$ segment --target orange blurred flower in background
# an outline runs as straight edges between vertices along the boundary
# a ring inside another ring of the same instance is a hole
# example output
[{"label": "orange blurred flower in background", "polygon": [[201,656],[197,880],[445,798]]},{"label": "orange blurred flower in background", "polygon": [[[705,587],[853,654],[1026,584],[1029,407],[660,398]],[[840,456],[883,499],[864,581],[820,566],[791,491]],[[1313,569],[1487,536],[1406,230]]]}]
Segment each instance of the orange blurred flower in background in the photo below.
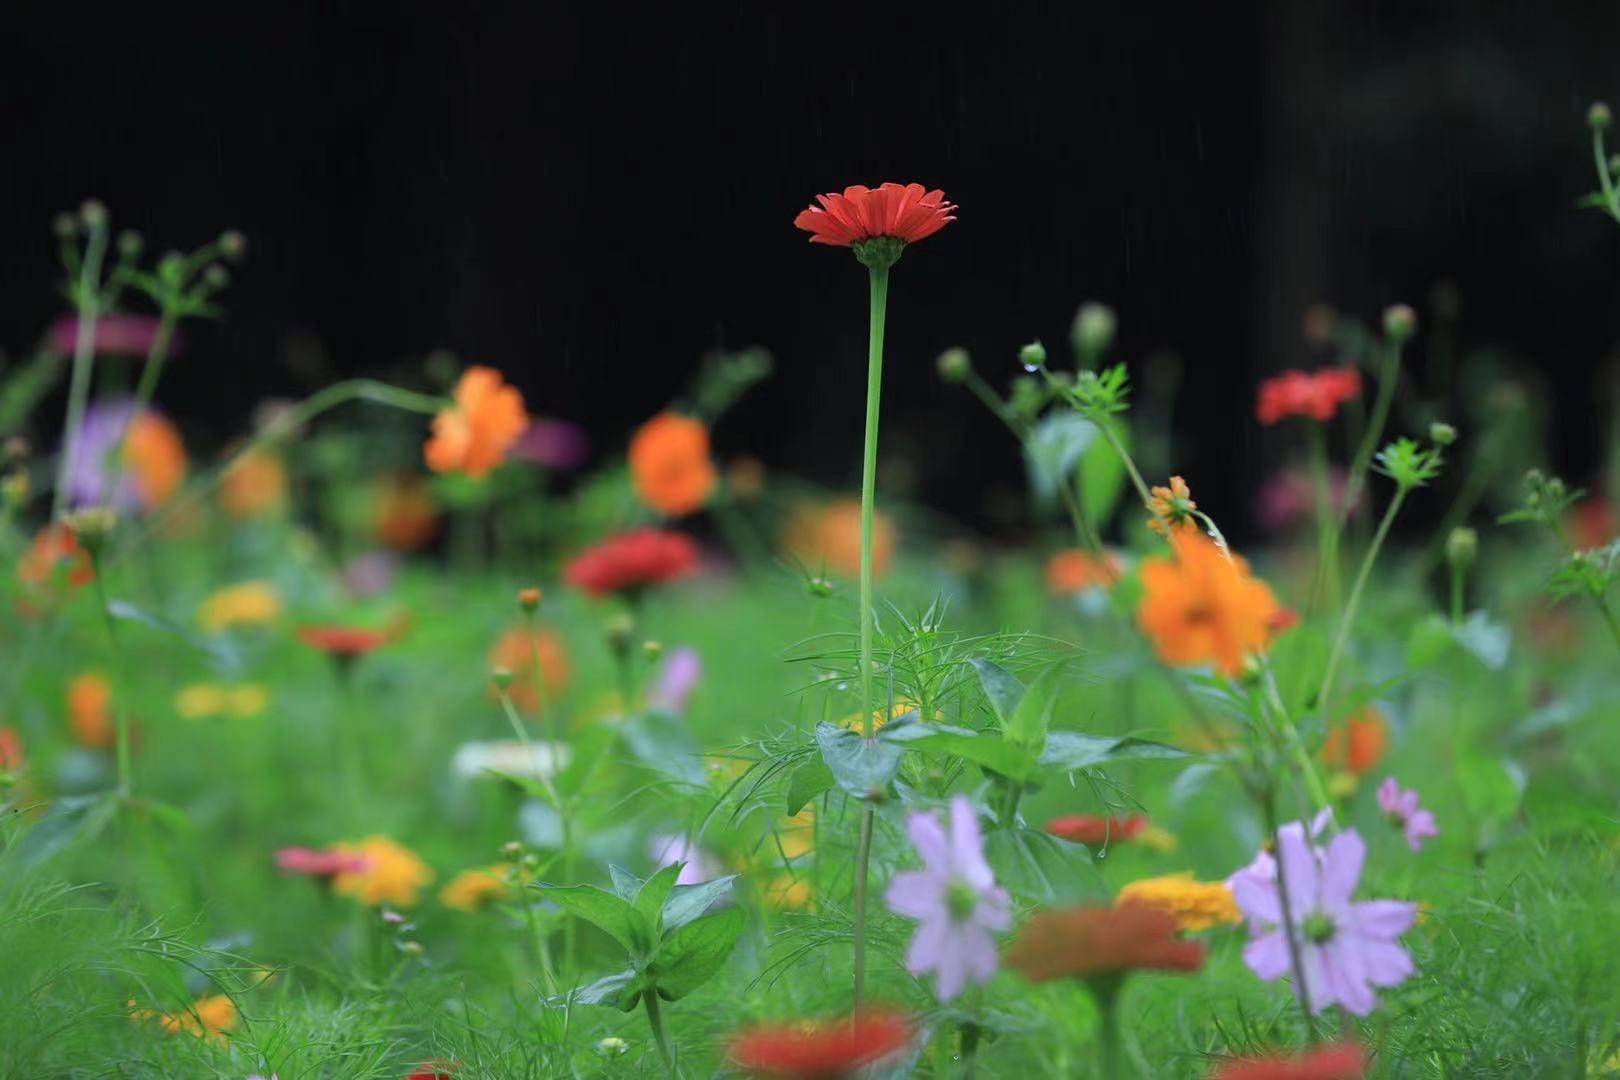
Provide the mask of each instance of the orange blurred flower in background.
[{"label": "orange blurred flower in background", "polygon": [[1197,532],[1182,532],[1176,536],[1173,558],[1145,559],[1140,572],[1145,594],[1137,614],[1140,627],[1153,641],[1160,659],[1173,666],[1209,664],[1228,678],[1242,673],[1246,657],[1267,647],[1274,632],[1279,606],[1268,585],[1250,575],[1245,560],[1229,557],[1213,541]]},{"label": "orange blurred flower in background", "polygon": [[1340,723],[1330,727],[1321,750],[1321,758],[1326,765],[1343,769],[1356,776],[1362,776],[1375,767],[1383,757],[1389,740],[1389,724],[1380,711],[1371,706],[1367,706]]},{"label": "orange blurred flower in background", "polygon": [[113,746],[115,739],[115,723],[112,711],[112,688],[104,677],[95,673],[82,673],[69,682],[66,693],[66,705],[70,730],[77,742],[90,749],[107,749]]},{"label": "orange blurred flower in background", "polygon": [[90,559],[70,529],[65,524],[57,523],[42,528],[20,560],[18,566],[18,577],[27,586],[41,586],[51,584],[61,574],[67,585],[77,588],[94,580],[94,570]]},{"label": "orange blurred flower in background", "polygon": [[[860,573],[860,504],[858,499],[848,498],[822,504],[803,504],[791,512],[782,532],[782,547],[806,567],[814,571],[827,568],[852,577]],[[873,540],[873,576],[881,576],[889,568],[897,543],[897,532],[889,518],[879,511],[874,517]]]},{"label": "orange blurred flower in background", "polygon": [[219,493],[220,505],[227,515],[237,520],[249,520],[274,514],[286,506],[289,484],[285,466],[280,457],[273,453],[259,449],[245,453],[222,478]]},{"label": "orange blurred flower in background", "polygon": [[170,420],[155,412],[148,410],[141,413],[129,425],[123,452],[124,467],[132,479],[141,504],[148,510],[163,505],[175,494],[186,475],[187,465],[186,453],[178,430]]},{"label": "orange blurred flower in background", "polygon": [[629,463],[633,482],[638,495],[647,505],[669,517],[682,517],[696,512],[705,504],[716,486],[716,472],[711,460],[708,430],[700,420],[667,411],[648,421],[635,433],[629,448]]},{"label": "orange blurred flower in background", "polygon": [[184,1012],[167,1014],[141,1009],[134,1010],[131,1015],[136,1022],[156,1020],[166,1034],[186,1034],[222,1043],[226,1042],[226,1033],[235,1028],[239,1019],[237,1007],[231,997],[222,994],[201,996]]},{"label": "orange blurred flower in background", "polygon": [[1051,593],[1058,596],[1071,595],[1095,588],[1107,589],[1117,582],[1123,571],[1122,560],[1112,552],[1108,552],[1100,559],[1078,548],[1054,553],[1047,561],[1045,572],[1046,582]]},{"label": "orange blurred flower in background", "polygon": [[20,738],[14,729],[8,726],[0,726],[0,773],[20,771],[25,761],[24,749]]},{"label": "orange blurred flower in background", "polygon": [[528,418],[521,394],[516,388],[506,384],[500,371],[486,366],[474,366],[464,371],[453,392],[454,403],[434,416],[431,435],[423,447],[426,464],[435,472],[460,472],[475,479],[484,477],[504,460],[507,451],[528,426]]},{"label": "orange blurred flower in background", "polygon": [[1183,477],[1178,475],[1170,478],[1168,487],[1156,486],[1150,489],[1152,516],[1148,523],[1150,529],[1168,537],[1172,532],[1179,533],[1197,528],[1193,515],[1198,505],[1191,497],[1190,489]]},{"label": "orange blurred flower in background", "polygon": [[381,479],[372,493],[371,522],[375,537],[380,544],[396,552],[410,552],[419,549],[433,539],[440,526],[438,507],[426,482],[416,474],[404,473]]},{"label": "orange blurred flower in background", "polygon": [[1007,955],[1007,964],[1032,982],[1045,982],[1056,978],[1110,976],[1137,970],[1196,971],[1204,965],[1204,946],[1178,938],[1176,917],[1158,907],[1140,903],[1128,903],[1115,907],[1083,907],[1040,911],[1029,921]]},{"label": "orange blurred flower in background", "polygon": [[[503,669],[511,673],[512,680],[506,691],[518,709],[530,712],[538,711],[544,703],[552,701],[568,684],[570,673],[568,656],[561,638],[554,632],[546,628],[517,625],[506,630],[489,651],[488,662],[491,669]],[[538,686],[536,679],[537,655],[540,679]]]}]

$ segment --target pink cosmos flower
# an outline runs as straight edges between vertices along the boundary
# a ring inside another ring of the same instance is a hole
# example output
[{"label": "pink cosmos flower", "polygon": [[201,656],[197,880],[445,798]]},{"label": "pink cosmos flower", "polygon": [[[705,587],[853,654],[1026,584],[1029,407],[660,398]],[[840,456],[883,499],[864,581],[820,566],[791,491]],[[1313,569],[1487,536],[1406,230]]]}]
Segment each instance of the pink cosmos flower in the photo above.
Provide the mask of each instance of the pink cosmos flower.
[{"label": "pink cosmos flower", "polygon": [[678,648],[667,655],[663,661],[654,684],[647,696],[647,704],[652,709],[677,715],[683,713],[690,695],[695,691],[702,675],[702,665],[700,657],[696,650],[689,648]]},{"label": "pink cosmos flower", "polygon": [[[108,314],[96,321],[93,327],[93,351],[99,355],[145,357],[157,336],[160,320],[151,316],[123,314]],[[77,350],[79,318],[75,313],[60,316],[51,326],[48,338],[50,350],[64,356],[72,356]],[[179,338],[176,334],[169,343],[168,352],[171,356],[179,352]]]},{"label": "pink cosmos flower", "polygon": [[936,975],[936,994],[942,1002],[955,998],[969,982],[985,984],[997,970],[998,958],[993,933],[1011,929],[1010,896],[997,885],[984,856],[983,841],[975,810],[969,800],[959,794],[951,800],[949,831],[933,813],[915,813],[909,816],[906,829],[925,866],[919,871],[905,871],[894,875],[886,894],[886,904],[894,913],[920,922],[906,957],[907,970],[917,977],[931,971]]},{"label": "pink cosmos flower", "polygon": [[316,849],[300,846],[290,846],[278,850],[274,855],[278,868],[287,873],[318,877],[330,877],[346,873],[363,873],[369,866],[369,860],[363,855]]},{"label": "pink cosmos flower", "polygon": [[1278,848],[1292,926],[1285,926],[1281,892],[1275,876],[1269,881],[1252,866],[1229,879],[1235,901],[1249,921],[1251,937],[1243,952],[1244,962],[1265,982],[1294,974],[1286,932],[1292,934],[1299,953],[1304,985],[1294,987],[1307,1000],[1314,1014],[1335,1003],[1357,1016],[1367,1015],[1376,1004],[1375,987],[1394,987],[1413,973],[1413,961],[1397,940],[1415,921],[1417,904],[1387,900],[1352,902],[1364,863],[1366,844],[1353,829],[1339,834],[1322,850],[1307,837],[1304,824],[1296,821],[1279,829]]},{"label": "pink cosmos flower", "polygon": [[1436,819],[1431,811],[1421,808],[1419,793],[1414,789],[1402,791],[1394,777],[1387,777],[1377,790],[1377,798],[1380,809],[1397,827],[1401,828],[1412,852],[1419,852],[1424,840],[1438,836]]}]

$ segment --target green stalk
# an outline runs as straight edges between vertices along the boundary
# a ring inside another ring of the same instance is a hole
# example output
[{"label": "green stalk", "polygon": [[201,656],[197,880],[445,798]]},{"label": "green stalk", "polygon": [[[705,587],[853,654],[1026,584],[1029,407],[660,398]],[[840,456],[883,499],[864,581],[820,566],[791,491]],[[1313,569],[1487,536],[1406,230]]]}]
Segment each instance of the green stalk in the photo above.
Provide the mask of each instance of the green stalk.
[{"label": "green stalk", "polygon": [[114,669],[117,676],[114,689],[115,750],[117,790],[120,797],[128,799],[132,792],[132,742],[126,698],[128,690],[125,659],[115,617],[111,613],[100,558],[92,558],[92,569],[97,598],[114,657]]},{"label": "green stalk", "polygon": [[77,332],[64,431],[63,449],[53,495],[51,520],[56,521],[66,509],[73,462],[80,449],[79,442],[88,398],[99,312],[100,272],[108,241],[107,225],[103,222],[92,227],[80,273],[77,292],[78,314]]},{"label": "green stalk", "polygon": [[1341,532],[1365,487],[1366,477],[1386,424],[1399,377],[1402,346],[1398,341],[1386,341],[1384,363],[1380,373],[1377,395],[1372,413],[1352,463],[1347,481],[1344,506],[1337,518]]},{"label": "green stalk", "polygon": [[143,414],[153,397],[172,342],[176,319],[170,311],[164,310],[147,354],[131,408],[121,424],[117,438],[113,441],[111,459],[104,471],[102,487],[96,501],[97,505],[105,505],[115,489],[123,468],[126,445],[131,430],[136,420]]},{"label": "green stalk", "polygon": [[1276,812],[1268,793],[1265,810],[1268,817],[1274,850],[1278,890],[1284,934],[1290,960],[1290,966],[1296,990],[1296,995],[1301,1011],[1307,1048],[1315,1043],[1315,1036],[1309,990],[1305,979],[1301,948],[1296,936],[1296,924],[1290,901]]},{"label": "green stalk", "polygon": [[1606,211],[1616,222],[1620,222],[1620,195],[1616,191],[1609,173],[1607,153],[1604,146],[1603,127],[1599,125],[1593,125],[1593,153]]},{"label": "green stalk", "polygon": [[1380,523],[1362,562],[1338,626],[1317,698],[1318,709],[1325,722],[1328,716],[1329,702],[1345,647],[1359,607],[1360,600],[1374,563],[1387,537],[1394,520],[1410,489],[1404,485],[1399,485]]},{"label": "green stalk", "polygon": [[[873,537],[877,450],[882,380],[883,345],[889,275],[888,267],[869,269],[870,300],[868,371],[861,495],[860,608],[860,679],[862,694],[862,734],[867,740],[874,737],[872,670],[874,624],[873,599]],[[862,804],[861,832],[857,856],[854,923],[854,1006],[859,1007],[864,993],[865,971],[865,914],[874,808],[870,799]]]},{"label": "green stalk", "polygon": [[674,1057],[663,1024],[656,990],[647,990],[642,996],[649,1023],[666,1070],[666,1074],[672,1077],[677,1075]]},{"label": "green stalk", "polygon": [[[1333,505],[1324,425],[1313,420],[1309,425],[1310,455],[1318,535],[1317,540],[1317,576],[1319,586],[1324,590],[1326,606],[1329,610],[1336,609],[1339,603],[1340,573],[1338,550],[1339,529]],[[1311,597],[1313,604],[1318,594],[1313,587]]]}]

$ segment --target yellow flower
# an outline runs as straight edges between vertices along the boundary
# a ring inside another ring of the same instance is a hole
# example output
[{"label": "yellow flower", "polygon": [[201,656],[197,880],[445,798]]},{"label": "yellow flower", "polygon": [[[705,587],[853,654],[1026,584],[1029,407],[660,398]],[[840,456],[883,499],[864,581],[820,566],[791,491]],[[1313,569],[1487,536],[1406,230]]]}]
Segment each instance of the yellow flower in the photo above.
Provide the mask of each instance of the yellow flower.
[{"label": "yellow flower", "polygon": [[765,883],[763,891],[765,903],[774,910],[806,910],[812,906],[813,892],[807,879],[787,873],[782,873],[775,876]]},{"label": "yellow flower", "polygon": [[238,1011],[233,999],[224,995],[206,995],[199,997],[184,1013],[162,1014],[151,1010],[137,1009],[130,1014],[137,1023],[155,1019],[167,1035],[182,1033],[224,1042],[228,1031],[232,1030],[238,1022]]},{"label": "yellow flower", "polygon": [[790,861],[810,852],[814,845],[814,804],[807,804],[795,815],[785,818],[783,825],[778,828],[778,841],[782,855]]},{"label": "yellow flower", "polygon": [[439,891],[439,900],[447,907],[463,911],[475,911],[492,901],[504,897],[508,890],[508,883],[512,870],[510,864],[498,864],[485,868],[464,870]]},{"label": "yellow flower", "polygon": [[217,716],[226,710],[226,693],[222,687],[208,682],[184,686],[176,695],[174,704],[176,712],[182,717],[188,719],[202,719]]},{"label": "yellow flower", "polygon": [[432,881],[434,874],[415,854],[392,839],[378,835],[356,843],[341,843],[333,846],[333,850],[341,853],[364,856],[366,868],[356,872],[336,874],[331,886],[335,893],[353,897],[363,904],[373,907],[386,903],[401,907],[415,906],[421,889]]},{"label": "yellow flower", "polygon": [[1122,889],[1116,899],[1116,905],[1127,902],[1140,902],[1163,909],[1175,917],[1179,929],[1183,931],[1198,931],[1241,922],[1242,917],[1229,888],[1222,882],[1199,882],[1189,873],[1185,872],[1131,882]]},{"label": "yellow flower", "polygon": [[1158,854],[1170,854],[1178,848],[1178,840],[1174,835],[1161,827],[1150,824],[1135,836],[1135,844]]},{"label": "yellow flower", "polygon": [[247,719],[260,715],[266,710],[269,704],[269,695],[267,690],[259,684],[246,683],[226,689],[225,712],[234,718]]},{"label": "yellow flower", "polygon": [[[898,699],[886,709],[873,710],[873,731],[879,730],[887,723],[900,718],[911,712],[918,712],[918,720],[923,721],[917,703],[906,699]],[[860,714],[856,713],[839,720],[839,726],[859,733],[863,731]],[[935,720],[943,719],[943,714],[937,711],[934,715]]]},{"label": "yellow flower", "polygon": [[265,623],[275,618],[281,611],[279,595],[270,583],[262,581],[248,581],[220,589],[205,599],[198,609],[198,621],[206,631],[217,632],[235,625],[249,625]]}]

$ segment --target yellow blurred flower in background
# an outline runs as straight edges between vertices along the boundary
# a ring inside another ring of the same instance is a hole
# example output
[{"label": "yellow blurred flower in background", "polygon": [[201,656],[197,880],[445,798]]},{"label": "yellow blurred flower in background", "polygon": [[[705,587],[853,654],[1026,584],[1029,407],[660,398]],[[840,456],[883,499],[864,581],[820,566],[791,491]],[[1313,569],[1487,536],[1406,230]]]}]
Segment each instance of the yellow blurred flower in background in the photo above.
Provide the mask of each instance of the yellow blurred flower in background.
[{"label": "yellow blurred flower in background", "polygon": [[264,581],[246,581],[219,589],[204,600],[198,609],[197,617],[200,625],[209,632],[218,632],[233,626],[263,624],[275,619],[281,612],[280,595],[271,583]]},{"label": "yellow blurred flower in background", "polygon": [[166,1034],[185,1034],[207,1038],[220,1043],[226,1042],[226,1033],[234,1029],[239,1021],[239,1012],[233,1000],[225,994],[200,996],[185,1012],[165,1014],[145,1009],[134,1009],[130,1016],[137,1022],[157,1021]]},{"label": "yellow blurred flower in background", "polygon": [[186,719],[204,719],[218,717],[248,719],[262,714],[269,705],[269,692],[260,684],[246,683],[232,686],[210,683],[197,683],[183,687],[176,695],[174,704],[177,714]]},{"label": "yellow blurred flower in background", "polygon": [[513,869],[510,864],[497,864],[490,867],[466,870],[461,872],[439,891],[439,900],[447,907],[463,911],[476,911],[492,901],[506,897]]},{"label": "yellow blurred flower in background", "polygon": [[1174,915],[1179,929],[1185,932],[1200,931],[1223,925],[1235,925],[1243,919],[1230,890],[1224,882],[1200,882],[1190,873],[1184,872],[1132,882],[1123,887],[1116,898],[1116,905],[1131,902],[1139,902],[1157,907]]},{"label": "yellow blurred flower in background", "polygon": [[381,835],[374,835],[356,843],[338,843],[331,849],[337,853],[362,856],[365,862],[364,870],[335,874],[331,886],[334,893],[352,897],[369,907],[386,903],[404,908],[414,906],[418,901],[421,889],[433,881],[434,873],[418,856],[392,839]]},{"label": "yellow blurred flower in background", "polygon": [[249,520],[274,514],[286,505],[288,493],[288,479],[286,469],[280,457],[261,448],[244,454],[231,470],[222,477],[218,496],[221,508],[235,520]]}]

